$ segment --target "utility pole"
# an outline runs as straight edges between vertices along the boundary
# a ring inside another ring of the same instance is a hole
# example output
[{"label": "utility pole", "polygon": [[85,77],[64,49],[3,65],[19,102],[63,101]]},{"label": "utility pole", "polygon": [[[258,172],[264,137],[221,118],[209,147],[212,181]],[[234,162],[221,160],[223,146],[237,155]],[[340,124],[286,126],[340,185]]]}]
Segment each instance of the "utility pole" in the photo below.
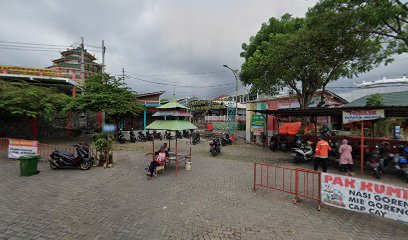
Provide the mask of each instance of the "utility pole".
[{"label": "utility pole", "polygon": [[123,83],[125,83],[125,71],[123,67],[122,69],[122,78],[121,76]]},{"label": "utility pole", "polygon": [[106,49],[104,45],[104,40],[102,40],[102,74],[104,73],[105,67],[105,51]]},{"label": "utility pole", "polygon": [[84,37],[81,37],[81,46],[80,44],[81,50],[81,78],[83,84],[85,76],[84,61]]},{"label": "utility pole", "polygon": [[[105,82],[105,74],[104,76],[105,68],[105,51],[106,49],[104,44],[104,40],[102,40],[102,70],[101,68],[102,75],[102,79],[106,84],[107,82],[107,81]],[[106,117],[105,112],[102,112],[102,126],[106,125],[105,124]]]},{"label": "utility pole", "polygon": [[234,70],[229,67],[230,66],[224,65],[222,66],[225,67],[232,71],[233,74],[235,78],[236,82],[236,88],[235,105],[235,123],[234,138],[236,142],[238,139],[237,129],[238,121],[237,109],[238,101],[238,79],[236,75],[238,71],[239,70]]}]

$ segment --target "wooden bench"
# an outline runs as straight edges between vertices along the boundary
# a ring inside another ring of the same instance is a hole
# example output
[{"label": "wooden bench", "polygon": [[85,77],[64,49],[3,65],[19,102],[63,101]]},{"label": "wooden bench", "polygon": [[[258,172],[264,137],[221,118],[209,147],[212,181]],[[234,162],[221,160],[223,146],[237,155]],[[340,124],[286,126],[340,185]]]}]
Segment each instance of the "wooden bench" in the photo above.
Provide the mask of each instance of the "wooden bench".
[{"label": "wooden bench", "polygon": [[157,166],[155,170],[156,175],[159,171],[163,171],[162,172],[164,175],[165,164],[161,166]]}]

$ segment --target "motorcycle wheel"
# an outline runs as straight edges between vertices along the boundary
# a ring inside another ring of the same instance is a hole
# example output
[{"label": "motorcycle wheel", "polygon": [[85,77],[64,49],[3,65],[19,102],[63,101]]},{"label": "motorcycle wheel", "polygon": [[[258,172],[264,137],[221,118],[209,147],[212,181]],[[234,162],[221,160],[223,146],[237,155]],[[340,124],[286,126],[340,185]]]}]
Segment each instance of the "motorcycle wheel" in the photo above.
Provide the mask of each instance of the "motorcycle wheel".
[{"label": "motorcycle wheel", "polygon": [[299,157],[295,157],[293,160],[293,163],[298,164],[302,163],[301,162],[301,159]]},{"label": "motorcycle wheel", "polygon": [[55,163],[51,162],[50,163],[50,168],[53,170],[57,169],[58,167]]},{"label": "motorcycle wheel", "polygon": [[92,162],[90,161],[85,161],[81,162],[80,166],[81,170],[86,170],[90,169],[91,165],[92,167]]},{"label": "motorcycle wheel", "polygon": [[377,179],[381,179],[381,174],[379,170],[374,170],[374,175]]},{"label": "motorcycle wheel", "polygon": [[212,156],[216,156],[217,154],[218,153],[214,150],[211,151]]},{"label": "motorcycle wheel", "polygon": [[93,162],[93,164],[92,164],[94,167],[99,166],[100,162],[100,161],[101,160],[92,158]]}]

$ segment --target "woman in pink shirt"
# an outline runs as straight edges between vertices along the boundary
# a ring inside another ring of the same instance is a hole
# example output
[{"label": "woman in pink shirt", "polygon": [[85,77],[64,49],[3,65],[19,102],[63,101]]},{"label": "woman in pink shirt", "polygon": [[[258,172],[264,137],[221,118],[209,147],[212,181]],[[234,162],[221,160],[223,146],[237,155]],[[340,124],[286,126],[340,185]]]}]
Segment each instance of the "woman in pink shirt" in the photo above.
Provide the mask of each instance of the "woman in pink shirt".
[{"label": "woman in pink shirt", "polygon": [[341,167],[346,174],[347,175],[353,176],[355,175],[353,171],[353,166],[352,151],[352,147],[349,145],[347,140],[343,138],[342,143],[339,148],[340,158],[340,163]]}]

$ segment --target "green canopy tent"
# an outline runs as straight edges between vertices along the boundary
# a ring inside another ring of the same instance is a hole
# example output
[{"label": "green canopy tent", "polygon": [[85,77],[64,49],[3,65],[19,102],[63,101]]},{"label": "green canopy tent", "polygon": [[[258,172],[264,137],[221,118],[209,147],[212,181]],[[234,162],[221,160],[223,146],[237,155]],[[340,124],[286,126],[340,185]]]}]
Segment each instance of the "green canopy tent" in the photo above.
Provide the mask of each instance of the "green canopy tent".
[{"label": "green canopy tent", "polygon": [[[186,130],[193,130],[198,128],[189,121],[181,119],[179,118],[191,116],[188,111],[188,108],[184,106],[177,102],[175,95],[172,100],[172,101],[157,108],[159,110],[156,114],[156,116],[165,116],[167,120],[156,120],[147,126],[146,129],[153,130],[181,131]],[[176,150],[175,154],[176,168],[176,176],[178,176],[178,162],[179,164],[178,143],[176,136]],[[187,157],[191,162],[191,157],[192,153],[191,148],[191,134],[190,136],[190,152]],[[154,139],[153,141],[153,153],[154,151]],[[175,118],[173,119],[167,119],[169,118]],[[169,141],[169,147],[170,145],[170,139]]]}]

